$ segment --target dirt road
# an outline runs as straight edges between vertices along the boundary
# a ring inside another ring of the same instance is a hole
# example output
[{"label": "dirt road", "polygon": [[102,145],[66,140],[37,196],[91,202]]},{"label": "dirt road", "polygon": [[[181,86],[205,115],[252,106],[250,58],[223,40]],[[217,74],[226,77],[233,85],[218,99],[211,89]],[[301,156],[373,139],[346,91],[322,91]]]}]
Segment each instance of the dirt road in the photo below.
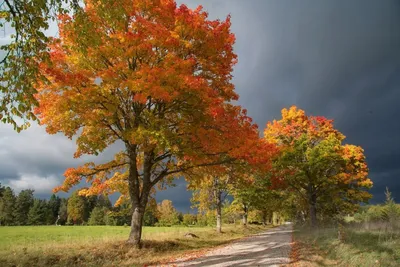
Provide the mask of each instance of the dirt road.
[{"label": "dirt road", "polygon": [[189,266],[193,267],[208,266],[274,266],[280,266],[289,263],[290,245],[291,241],[292,225],[286,225],[274,228],[262,233],[246,238],[222,248],[211,251],[199,258],[191,261],[180,260],[169,266]]}]

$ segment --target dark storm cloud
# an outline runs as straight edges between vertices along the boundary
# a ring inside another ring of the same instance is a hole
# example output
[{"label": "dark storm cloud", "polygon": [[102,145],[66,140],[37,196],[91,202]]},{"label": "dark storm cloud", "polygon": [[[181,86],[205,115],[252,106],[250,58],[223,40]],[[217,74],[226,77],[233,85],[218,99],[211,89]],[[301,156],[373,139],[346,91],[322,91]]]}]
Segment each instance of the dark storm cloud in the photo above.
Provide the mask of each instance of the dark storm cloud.
[{"label": "dark storm cloud", "polygon": [[[234,70],[234,82],[240,97],[239,102],[260,127],[262,131],[267,121],[280,118],[280,109],[294,104],[314,115],[321,115],[335,120],[335,126],[347,136],[346,142],[362,146],[365,150],[370,168],[370,175],[376,185],[371,192],[376,196],[373,201],[381,201],[386,185],[400,202],[400,122],[400,113],[400,2],[396,0],[338,0],[334,1],[306,0],[301,1],[281,0],[207,0],[184,0],[177,3],[185,3],[193,9],[201,3],[213,19],[224,19],[229,13],[232,17],[232,30],[236,35],[237,41],[234,48],[240,60]],[[72,159],[74,144],[62,136],[47,136],[42,129],[32,129],[20,135],[0,124],[0,181],[18,181],[20,186],[31,180],[49,184],[48,180],[61,181],[60,176],[67,167],[75,166],[80,162]],[[184,180],[179,180],[176,187],[167,189],[156,196],[159,201],[164,198],[171,199],[180,210],[185,211],[191,205]],[[99,161],[109,160],[114,152],[112,148],[100,157]]]},{"label": "dark storm cloud", "polygon": [[262,130],[266,122],[275,118],[279,120],[281,108],[297,105],[311,115],[321,115],[335,120],[335,126],[347,136],[346,142],[362,146],[365,150],[370,168],[370,175],[376,185],[371,192],[376,196],[373,201],[382,201],[385,186],[389,186],[400,201],[400,140],[399,136],[400,126],[398,119],[400,115],[400,41],[400,2],[387,0],[383,1],[368,0],[336,1],[291,1],[279,0],[273,1],[254,0],[246,1],[188,1],[192,7],[201,3],[209,12],[211,18],[223,18],[230,13],[232,17],[232,29],[238,39],[235,46],[239,61],[234,73],[234,81],[240,97],[239,103],[246,108]]}]

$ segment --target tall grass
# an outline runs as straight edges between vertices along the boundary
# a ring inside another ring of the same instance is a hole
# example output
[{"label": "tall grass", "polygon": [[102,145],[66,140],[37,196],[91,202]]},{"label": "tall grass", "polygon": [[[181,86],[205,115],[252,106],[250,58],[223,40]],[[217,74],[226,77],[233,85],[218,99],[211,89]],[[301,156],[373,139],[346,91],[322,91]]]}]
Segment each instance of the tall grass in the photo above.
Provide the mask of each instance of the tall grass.
[{"label": "tall grass", "polygon": [[367,224],[359,223],[345,226],[344,231],[344,236],[342,240],[338,240],[338,228],[329,228],[314,230],[304,228],[296,230],[295,239],[299,244],[301,248],[299,261],[301,266],[319,266],[323,265],[332,266],[361,266],[365,267],[372,266],[376,267],[379,266],[391,267],[400,266],[400,231],[387,228],[387,224],[380,223],[374,224],[371,223]]}]

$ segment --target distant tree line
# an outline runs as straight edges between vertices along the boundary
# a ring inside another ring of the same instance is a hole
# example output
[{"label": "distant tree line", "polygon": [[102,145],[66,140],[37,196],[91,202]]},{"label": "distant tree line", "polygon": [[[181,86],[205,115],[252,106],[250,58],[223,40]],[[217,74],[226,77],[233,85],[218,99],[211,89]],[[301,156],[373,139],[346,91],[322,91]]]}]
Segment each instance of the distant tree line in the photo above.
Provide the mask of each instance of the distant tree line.
[{"label": "distant tree line", "polygon": [[34,198],[34,190],[30,189],[22,190],[17,194],[9,187],[5,187],[0,184],[0,225],[5,226],[34,225],[81,225],[85,224],[94,225],[118,225],[129,224],[129,217],[125,217],[125,213],[120,213],[121,207],[114,208],[107,196],[102,195],[98,196],[91,196],[87,197],[79,195],[77,191],[72,194],[69,198],[61,198],[53,194],[49,200]]},{"label": "distant tree line", "polygon": [[[117,207],[113,207],[111,202],[108,197],[103,195],[95,196],[80,196],[76,190],[69,198],[61,198],[53,194],[49,200],[34,198],[34,190],[28,189],[20,191],[17,195],[10,187],[5,187],[0,184],[0,226],[42,225],[130,225],[130,221],[132,213],[131,205],[128,201],[120,203]],[[198,226],[216,226],[216,213],[212,210],[195,213],[186,213],[178,212],[171,201],[166,199],[157,204],[153,198],[145,212],[143,222],[145,226],[171,226],[175,225]],[[240,207],[235,201],[231,203],[227,200],[223,203],[222,207],[224,215],[223,222],[230,224],[240,222],[243,215]],[[250,223],[265,223],[265,219],[261,213],[255,210],[248,214]],[[269,223],[279,223],[279,213],[273,212],[268,220]]]}]

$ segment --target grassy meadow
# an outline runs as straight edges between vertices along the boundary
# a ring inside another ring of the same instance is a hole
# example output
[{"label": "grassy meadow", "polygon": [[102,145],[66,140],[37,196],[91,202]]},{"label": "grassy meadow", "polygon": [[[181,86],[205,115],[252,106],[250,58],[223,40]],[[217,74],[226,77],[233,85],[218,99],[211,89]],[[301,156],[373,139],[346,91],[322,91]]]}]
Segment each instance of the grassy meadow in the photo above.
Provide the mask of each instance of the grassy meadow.
[{"label": "grassy meadow", "polygon": [[[267,227],[250,225],[246,228],[239,226],[230,225],[223,228],[224,233],[217,234],[214,228],[206,227],[143,227],[143,249],[135,249],[125,243],[129,233],[129,227],[117,226],[30,226],[0,227],[0,266],[125,266],[142,266],[159,262],[167,262],[175,258],[191,253],[195,255],[205,249],[225,244],[239,238],[264,230]],[[200,238],[187,238],[183,236],[187,231],[195,234]]]},{"label": "grassy meadow", "polygon": [[295,243],[296,242],[292,256],[294,262],[293,266],[342,266],[351,267],[355,266],[370,267],[391,267],[400,266],[400,231],[396,230],[378,229],[366,229],[361,225],[345,226],[343,241],[338,241],[338,228],[326,228],[313,231],[305,228],[297,228],[294,234]]}]

